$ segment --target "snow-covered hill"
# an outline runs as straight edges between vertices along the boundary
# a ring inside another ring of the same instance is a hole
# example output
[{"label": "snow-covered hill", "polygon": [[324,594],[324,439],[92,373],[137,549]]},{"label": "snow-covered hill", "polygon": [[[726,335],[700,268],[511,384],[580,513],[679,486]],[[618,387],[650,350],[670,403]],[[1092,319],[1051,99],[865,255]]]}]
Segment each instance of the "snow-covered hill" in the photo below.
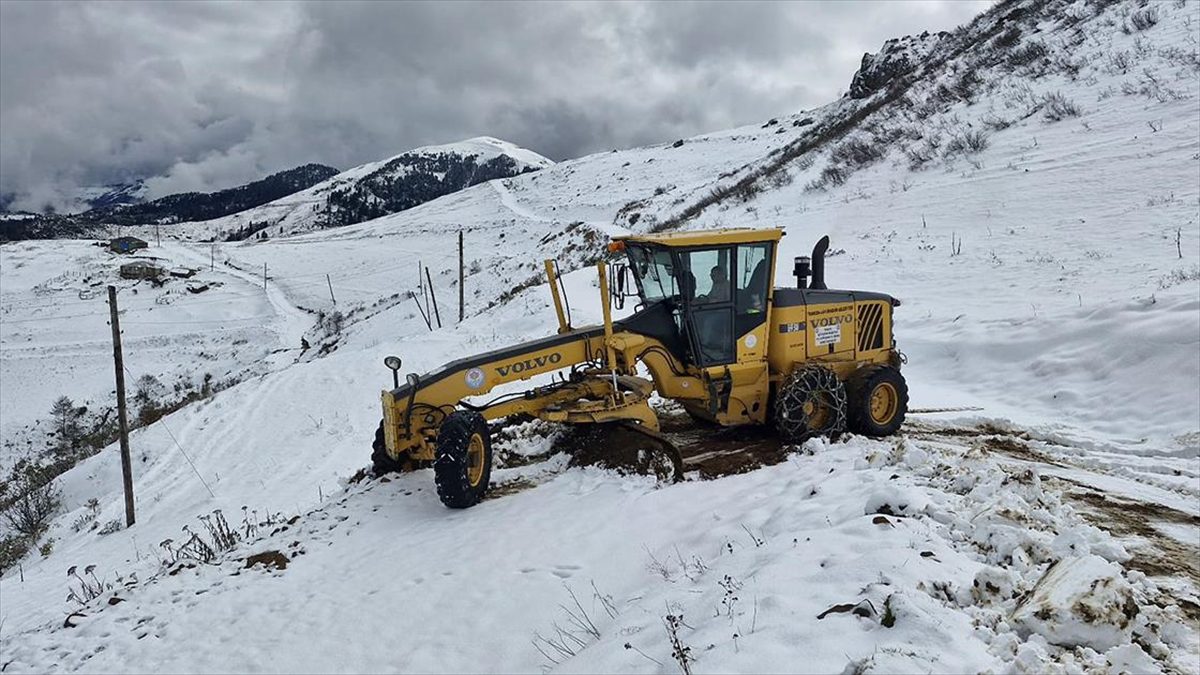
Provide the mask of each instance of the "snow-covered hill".
[{"label": "snow-covered hill", "polygon": [[[864,97],[675,143],[594,155],[472,187],[396,214],[337,229],[221,246],[205,280],[225,285],[158,305],[163,290],[122,285],[129,329],[166,311],[164,333],[202,325],[214,342],[193,359],[182,334],[161,353],[129,345],[126,366],[168,379],[209,359],[231,373],[230,386],[133,434],[139,523],[104,537],[87,528],[122,514],[118,455],[112,446],[60,477],[66,509],[50,529],[51,550],[0,579],[5,670],[162,671],[675,671],[682,653],[693,671],[1006,672],[1189,672],[1200,657],[1200,86],[1197,3],[1051,2],[1008,2],[931,45],[914,69],[899,68]],[[440,507],[428,470],[385,480],[350,481],[367,462],[387,353],[402,355],[407,372],[553,332],[556,322],[538,267],[545,256],[561,260],[576,325],[599,320],[594,270],[586,267],[613,232],[720,226],[784,226],[777,285],[790,285],[788,260],[828,232],[834,240],[827,275],[832,286],[886,291],[901,298],[896,330],[915,409],[957,408],[958,413],[915,413],[899,439],[808,443],[779,464],[736,476],[671,485],[568,466],[561,455],[545,457],[558,430],[537,423],[508,430],[494,498],[462,513]],[[56,392],[79,389],[99,404],[110,387],[104,302],[77,296],[112,271],[105,252],[78,243],[0,250],[0,370],[5,418],[43,416]],[[217,508],[243,534],[214,564],[160,564]],[[444,327],[429,331],[414,308],[418,260],[431,268]],[[90,563],[97,579],[122,582],[83,606],[61,600]],[[202,267],[211,246],[184,241],[151,252]],[[456,323],[458,229],[466,240],[466,320]],[[261,557],[281,569],[246,568],[248,556]],[[262,334],[224,334],[243,320]],[[266,264],[266,290],[252,286]]]},{"label": "snow-covered hill", "polygon": [[186,239],[222,239],[250,231],[270,237],[296,234],[329,227],[353,224],[406,209],[470,186],[547,167],[554,163],[534,152],[494,138],[478,137],[454,143],[417,148],[387,159],[362,165],[342,172],[308,189],[232,216],[180,226],[174,234]]}]

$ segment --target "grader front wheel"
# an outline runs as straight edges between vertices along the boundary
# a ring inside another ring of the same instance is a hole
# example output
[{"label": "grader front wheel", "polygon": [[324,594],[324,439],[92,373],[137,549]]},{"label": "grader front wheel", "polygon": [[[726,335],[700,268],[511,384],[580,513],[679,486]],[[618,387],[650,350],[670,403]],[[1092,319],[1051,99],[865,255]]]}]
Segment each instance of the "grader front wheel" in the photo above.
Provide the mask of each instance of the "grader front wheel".
[{"label": "grader front wheel", "polygon": [[381,421],[376,433],[372,447],[372,469],[375,476],[379,477],[389,473],[400,472],[406,469],[403,463],[392,458],[386,452],[384,436],[384,423]]},{"label": "grader front wheel", "polygon": [[482,499],[488,487],[492,460],[492,449],[490,435],[485,419],[479,413],[468,411],[455,411],[446,417],[438,431],[436,459],[434,463],[435,481],[439,497],[446,506],[453,508],[466,508],[474,505]]},{"label": "grader front wheel", "polygon": [[847,399],[845,387],[832,370],[818,366],[806,366],[794,370],[779,387],[775,409],[775,424],[781,439],[787,443],[799,443],[819,435],[835,436],[845,430]]}]

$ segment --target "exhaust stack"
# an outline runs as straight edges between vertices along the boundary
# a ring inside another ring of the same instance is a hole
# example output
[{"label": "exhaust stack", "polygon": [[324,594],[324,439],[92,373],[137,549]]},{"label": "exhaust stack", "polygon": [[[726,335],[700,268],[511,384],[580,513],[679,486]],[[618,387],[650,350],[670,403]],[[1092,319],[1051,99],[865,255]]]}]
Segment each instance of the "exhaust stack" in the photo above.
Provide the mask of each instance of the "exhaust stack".
[{"label": "exhaust stack", "polygon": [[814,247],[811,258],[812,270],[812,280],[809,288],[816,290],[825,290],[828,288],[825,282],[824,271],[824,260],[825,254],[829,246],[829,237],[826,235],[821,238]]},{"label": "exhaust stack", "polygon": [[811,269],[811,259],[806,256],[799,256],[794,258],[794,273],[798,289],[806,289],[808,285],[808,279]]}]

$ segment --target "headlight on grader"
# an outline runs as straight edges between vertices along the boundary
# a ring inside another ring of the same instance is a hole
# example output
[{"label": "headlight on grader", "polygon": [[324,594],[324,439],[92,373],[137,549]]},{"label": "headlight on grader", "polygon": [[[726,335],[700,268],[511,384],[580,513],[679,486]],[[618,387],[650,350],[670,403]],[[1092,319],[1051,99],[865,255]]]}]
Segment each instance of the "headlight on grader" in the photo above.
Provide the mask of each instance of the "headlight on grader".
[{"label": "headlight on grader", "polygon": [[402,362],[398,356],[390,355],[384,358],[384,365],[393,372],[393,378],[394,388],[398,388],[399,384],[398,379],[398,370],[401,368]]}]

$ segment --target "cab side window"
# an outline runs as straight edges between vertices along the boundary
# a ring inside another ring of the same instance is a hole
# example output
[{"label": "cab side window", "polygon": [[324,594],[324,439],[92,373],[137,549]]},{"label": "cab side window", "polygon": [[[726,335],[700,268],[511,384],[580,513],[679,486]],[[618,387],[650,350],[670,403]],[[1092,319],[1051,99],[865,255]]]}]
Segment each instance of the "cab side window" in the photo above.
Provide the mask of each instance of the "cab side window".
[{"label": "cab side window", "polygon": [[771,244],[767,243],[739,245],[737,249],[736,279],[734,280],[736,332],[739,336],[765,322],[766,314],[766,304],[771,281]]}]

